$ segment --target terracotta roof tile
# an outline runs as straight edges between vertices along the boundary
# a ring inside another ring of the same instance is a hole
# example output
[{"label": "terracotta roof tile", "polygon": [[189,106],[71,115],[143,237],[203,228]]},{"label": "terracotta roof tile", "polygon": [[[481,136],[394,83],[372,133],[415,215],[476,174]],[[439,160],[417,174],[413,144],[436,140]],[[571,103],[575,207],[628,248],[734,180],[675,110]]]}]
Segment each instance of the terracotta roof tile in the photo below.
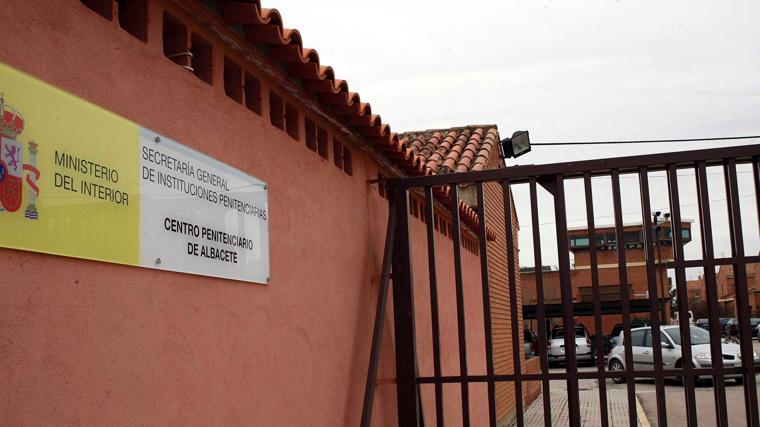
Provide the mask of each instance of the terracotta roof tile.
[{"label": "terracotta roof tile", "polygon": [[412,150],[414,155],[421,158],[420,164],[424,165],[425,170],[422,171],[425,175],[483,170],[492,151],[499,141],[498,131],[496,125],[474,125],[447,129],[435,129],[402,133],[398,135],[400,144],[409,146]]},{"label": "terracotta roof tile", "polygon": [[[281,14],[275,9],[262,8],[259,0],[222,0],[220,10],[221,18],[235,30],[241,29],[246,40],[257,48],[265,44],[264,50],[271,59],[281,63],[286,73],[299,81],[305,90],[313,92],[317,99],[370,143],[401,170],[410,176],[483,170],[498,139],[498,132],[495,125],[478,126],[404,133],[401,137],[392,131],[390,126],[382,121],[379,115],[373,114],[370,104],[362,101],[358,93],[350,91],[346,80],[336,79],[333,67],[321,65],[317,50],[303,47],[301,34],[298,30],[285,28]],[[461,208],[463,221],[478,227],[479,220],[474,210],[463,204]],[[448,191],[444,191],[444,197],[448,198]]]},{"label": "terracotta roof tile", "polygon": [[[486,163],[499,139],[497,125],[474,125],[445,129],[431,129],[423,131],[415,131],[402,133],[398,135],[399,146],[403,147],[408,153],[407,157],[416,159],[413,164],[419,167],[419,173],[428,175],[485,170]],[[460,206],[460,215],[465,223],[476,229],[480,228],[480,220],[475,210],[461,201]],[[449,187],[437,188],[435,194],[439,201],[448,206],[451,202]],[[486,232],[488,240],[495,240],[495,232],[487,227]]]},{"label": "terracotta roof tile", "polygon": [[409,175],[424,175],[484,169],[490,152],[498,139],[498,133],[495,126],[472,126],[442,130],[432,130],[419,133],[404,133],[401,138],[377,115],[372,113],[370,103],[362,102],[358,93],[350,91],[346,80],[336,79],[333,67],[321,65],[317,50],[303,47],[301,34],[298,30],[285,28],[281,14],[275,9],[262,8],[259,0],[223,0],[221,4],[220,13],[225,22],[242,32],[245,38],[256,47],[265,46],[264,50],[270,58],[281,63],[287,74],[299,80],[304,89],[311,92],[337,116],[351,126],[355,131]]}]

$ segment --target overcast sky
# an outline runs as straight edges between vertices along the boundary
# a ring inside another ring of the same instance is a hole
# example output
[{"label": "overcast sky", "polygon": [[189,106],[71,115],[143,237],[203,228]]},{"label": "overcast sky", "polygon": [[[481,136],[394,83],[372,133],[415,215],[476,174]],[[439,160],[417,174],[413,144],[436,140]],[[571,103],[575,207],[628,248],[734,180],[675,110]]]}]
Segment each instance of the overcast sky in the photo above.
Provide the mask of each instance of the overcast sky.
[{"label": "overcast sky", "polygon": [[[486,123],[498,124],[502,138],[519,129],[528,129],[534,142],[707,137],[760,134],[760,1],[527,1],[458,1],[274,0],[263,4],[281,10],[286,27],[300,29],[306,47],[317,48],[322,64],[334,66],[337,77],[348,80],[350,89],[359,93],[395,132]],[[739,142],[663,145],[572,147],[538,147],[515,163],[532,164],[706,147]],[[760,246],[751,174],[741,173],[742,212],[745,219],[746,250],[756,254]],[[718,180],[710,185],[717,217],[716,254],[730,255],[724,218],[720,171],[712,171]],[[532,265],[532,250],[525,192],[515,189],[521,225],[521,263]],[[568,187],[568,218],[578,220],[569,226],[584,225],[583,193]],[[623,179],[627,193],[636,196],[623,202],[626,221],[639,219],[636,179]],[[683,177],[684,217],[697,219],[693,178]],[[611,208],[601,195],[597,222],[611,223]],[[541,216],[545,235],[553,234],[553,213]],[[667,195],[653,195],[653,207],[667,211]],[[687,245],[687,256],[698,258],[699,246],[697,241]],[[651,178],[652,188],[665,188],[664,178]],[[556,255],[547,249],[547,263],[556,263]]]}]

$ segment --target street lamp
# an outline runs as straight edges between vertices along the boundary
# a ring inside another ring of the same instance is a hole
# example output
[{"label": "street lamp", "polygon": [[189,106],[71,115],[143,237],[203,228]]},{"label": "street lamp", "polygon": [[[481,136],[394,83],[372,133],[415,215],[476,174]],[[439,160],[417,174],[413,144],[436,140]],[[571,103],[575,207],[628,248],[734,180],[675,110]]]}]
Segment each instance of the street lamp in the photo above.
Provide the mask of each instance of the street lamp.
[{"label": "street lamp", "polygon": [[511,138],[507,138],[500,141],[500,148],[501,154],[504,159],[515,157],[516,158],[531,151],[530,140],[528,131],[515,131]]},{"label": "street lamp", "polygon": [[[660,219],[661,213],[660,211],[656,211],[653,215],[653,223],[655,227],[655,247],[657,251],[658,265],[658,269],[659,271],[656,280],[658,280],[661,294],[661,297],[664,298],[664,281],[662,277],[662,262],[661,257],[660,234],[661,225],[664,223],[669,221],[670,216],[669,212],[664,214],[662,219]],[[666,313],[665,304],[661,303],[662,321],[665,322]]]}]

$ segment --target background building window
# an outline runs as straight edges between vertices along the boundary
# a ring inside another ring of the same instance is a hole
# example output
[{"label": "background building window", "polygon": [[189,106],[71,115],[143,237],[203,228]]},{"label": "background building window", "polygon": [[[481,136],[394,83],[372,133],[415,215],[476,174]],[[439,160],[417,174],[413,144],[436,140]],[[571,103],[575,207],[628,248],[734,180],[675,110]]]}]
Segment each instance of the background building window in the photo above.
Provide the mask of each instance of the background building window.
[{"label": "background building window", "polygon": [[248,109],[259,115],[262,115],[261,85],[259,80],[255,77],[246,72],[245,75],[244,89],[245,97],[245,104]]},{"label": "background building window", "polygon": [[328,149],[328,135],[326,130],[318,126],[317,129],[317,136],[318,152],[321,157],[327,160],[329,156]]},{"label": "background building window", "polygon": [[317,151],[316,132],[316,126],[314,122],[307,117],[305,120],[305,141],[307,148],[313,151]]},{"label": "background building window", "polygon": [[242,70],[240,66],[225,56],[224,63],[224,83],[225,95],[239,103],[242,103],[243,99]]},{"label": "background building window", "polygon": [[141,41],[147,42],[147,11],[148,9],[147,0],[118,0],[118,18],[120,27]]},{"label": "background building window", "polygon": [[343,169],[346,174],[351,175],[352,175],[353,171],[352,166],[352,154],[350,150],[348,148],[344,146],[343,149]]},{"label": "background building window", "polygon": [[343,169],[343,146],[338,140],[334,138],[333,141],[333,149],[334,163],[337,168]]},{"label": "background building window", "polygon": [[163,18],[163,50],[166,57],[175,63],[191,71],[190,64],[191,54],[188,48],[187,29],[182,23],[165,12]]},{"label": "background building window", "polygon": [[80,0],[84,5],[93,11],[97,13],[106,19],[111,20],[113,19],[113,4],[112,0]]},{"label": "background building window", "polygon": [[194,74],[203,81],[209,84],[213,84],[213,70],[212,49],[211,44],[197,34],[193,33],[191,37],[191,48],[190,50],[192,54],[191,65]]},{"label": "background building window", "polygon": [[300,115],[298,111],[295,107],[290,104],[286,104],[285,119],[286,131],[293,139],[298,140],[299,138],[300,119]]},{"label": "background building window", "polygon": [[270,121],[272,125],[284,131],[284,104],[282,98],[274,92],[270,91],[269,101],[270,115]]}]

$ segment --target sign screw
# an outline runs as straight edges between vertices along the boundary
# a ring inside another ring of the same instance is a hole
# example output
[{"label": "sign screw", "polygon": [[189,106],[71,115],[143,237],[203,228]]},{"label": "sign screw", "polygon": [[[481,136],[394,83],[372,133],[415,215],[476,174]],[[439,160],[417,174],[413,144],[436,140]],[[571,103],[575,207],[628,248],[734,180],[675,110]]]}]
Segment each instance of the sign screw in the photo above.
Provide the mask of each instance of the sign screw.
[{"label": "sign screw", "polygon": [[156,265],[160,265],[162,261],[161,262],[161,258],[156,258],[155,263]]},{"label": "sign screw", "polygon": [[263,189],[266,190],[268,190],[268,185],[264,185]]},{"label": "sign screw", "polygon": [[160,136],[156,136],[154,140],[157,143],[159,143],[161,140]]}]

